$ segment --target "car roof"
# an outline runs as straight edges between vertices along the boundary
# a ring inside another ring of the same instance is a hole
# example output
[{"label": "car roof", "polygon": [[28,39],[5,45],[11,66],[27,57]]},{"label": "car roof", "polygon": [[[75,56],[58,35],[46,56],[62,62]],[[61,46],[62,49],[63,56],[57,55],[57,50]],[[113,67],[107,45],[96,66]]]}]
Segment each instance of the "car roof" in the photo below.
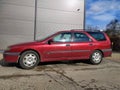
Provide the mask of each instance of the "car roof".
[{"label": "car roof", "polygon": [[90,33],[94,32],[95,33],[96,32],[97,33],[102,31],[92,31],[81,29],[71,29],[73,30],[68,30],[58,31],[61,32],[87,32],[89,33],[92,32]]}]

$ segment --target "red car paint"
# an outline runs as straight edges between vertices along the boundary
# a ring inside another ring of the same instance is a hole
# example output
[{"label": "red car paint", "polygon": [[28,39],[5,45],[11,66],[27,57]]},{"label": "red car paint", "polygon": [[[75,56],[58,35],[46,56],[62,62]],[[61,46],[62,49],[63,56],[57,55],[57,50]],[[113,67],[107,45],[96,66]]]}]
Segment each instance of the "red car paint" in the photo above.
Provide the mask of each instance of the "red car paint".
[{"label": "red car paint", "polygon": [[[99,41],[92,37],[89,33],[85,31],[76,30],[72,30],[70,31],[62,31],[58,32],[55,34],[54,34],[47,38],[41,41],[37,41],[25,43],[9,46],[10,49],[5,51],[4,54],[4,60],[8,62],[18,62],[18,61],[20,57],[23,52],[28,50],[32,50],[38,53],[40,57],[40,61],[43,62],[49,61],[72,60],[89,59],[92,53],[96,50],[100,50],[103,54],[104,58],[105,57],[111,56],[112,52],[111,45],[111,43],[108,36],[105,33],[101,32],[102,33],[103,33],[106,39],[107,40]],[[61,33],[65,33],[63,32],[70,33],[72,34],[71,41],[69,42],[52,42],[50,45],[48,42],[53,39],[52,38]],[[76,42],[74,41],[75,35],[74,37],[73,33],[82,33],[88,36],[90,40],[91,41],[81,42]]]}]

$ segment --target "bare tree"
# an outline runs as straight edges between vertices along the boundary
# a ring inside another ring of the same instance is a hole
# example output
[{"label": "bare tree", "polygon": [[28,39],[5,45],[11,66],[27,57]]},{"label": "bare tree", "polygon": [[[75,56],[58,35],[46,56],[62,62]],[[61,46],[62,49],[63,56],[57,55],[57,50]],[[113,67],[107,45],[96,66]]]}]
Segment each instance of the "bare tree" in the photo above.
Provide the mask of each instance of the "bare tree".
[{"label": "bare tree", "polygon": [[97,26],[87,25],[87,30],[90,31],[99,31],[99,27]]},{"label": "bare tree", "polygon": [[107,24],[106,29],[109,30],[116,30],[116,28],[117,28],[119,24],[118,25],[119,21],[117,19],[113,19],[115,20],[109,21],[111,22]]},{"label": "bare tree", "polygon": [[120,21],[117,19],[113,19],[115,20],[109,21],[111,22],[107,24],[106,27],[106,32],[109,36],[112,42],[113,48],[113,50],[118,51],[120,51]]}]

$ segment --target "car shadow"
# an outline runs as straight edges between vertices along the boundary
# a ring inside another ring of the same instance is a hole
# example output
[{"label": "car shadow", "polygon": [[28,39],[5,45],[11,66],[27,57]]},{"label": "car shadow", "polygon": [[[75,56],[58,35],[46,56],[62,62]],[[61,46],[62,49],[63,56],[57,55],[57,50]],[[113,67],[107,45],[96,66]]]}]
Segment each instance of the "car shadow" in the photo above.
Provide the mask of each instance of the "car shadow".
[{"label": "car shadow", "polygon": [[18,64],[16,63],[8,63],[4,61],[6,60],[2,59],[0,61],[0,65],[4,67],[16,67],[20,68]]},{"label": "car shadow", "polygon": [[[60,65],[65,64],[66,65],[70,65],[77,66],[79,62],[79,66],[81,63],[81,65],[85,65],[86,66],[92,64],[88,61],[90,60],[73,60],[71,61],[60,61],[46,62],[42,62],[38,64],[38,66],[42,66],[51,65],[58,65],[56,64]],[[4,67],[13,67],[22,68],[16,63],[8,63],[4,61],[6,60],[2,59],[0,61],[0,65]]]},{"label": "car shadow", "polygon": [[59,61],[47,62],[43,62],[39,63],[39,65],[37,66],[44,65],[42,66],[47,65],[53,65],[60,64],[58,65],[62,64],[71,65],[75,66],[79,64],[80,66],[81,63],[85,65],[89,65],[92,64],[88,61],[90,60],[73,60],[69,61]]}]

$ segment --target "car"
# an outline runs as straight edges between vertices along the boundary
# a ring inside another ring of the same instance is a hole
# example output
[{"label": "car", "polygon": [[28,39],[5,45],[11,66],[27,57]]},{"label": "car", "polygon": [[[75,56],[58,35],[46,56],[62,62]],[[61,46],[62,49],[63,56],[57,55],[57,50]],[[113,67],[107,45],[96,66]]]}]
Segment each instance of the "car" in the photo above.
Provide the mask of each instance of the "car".
[{"label": "car", "polygon": [[31,69],[38,65],[41,62],[60,61],[65,60],[88,60],[93,64],[95,65],[100,64],[104,56],[105,57],[111,56],[112,52],[111,46],[111,42],[109,38],[106,33],[97,31],[97,32],[81,30],[67,30],[65,31],[60,31],[42,40],[39,40],[32,42],[23,43],[9,46],[5,51],[3,56],[4,56],[5,63],[6,62],[13,63],[17,63],[24,69]]}]

